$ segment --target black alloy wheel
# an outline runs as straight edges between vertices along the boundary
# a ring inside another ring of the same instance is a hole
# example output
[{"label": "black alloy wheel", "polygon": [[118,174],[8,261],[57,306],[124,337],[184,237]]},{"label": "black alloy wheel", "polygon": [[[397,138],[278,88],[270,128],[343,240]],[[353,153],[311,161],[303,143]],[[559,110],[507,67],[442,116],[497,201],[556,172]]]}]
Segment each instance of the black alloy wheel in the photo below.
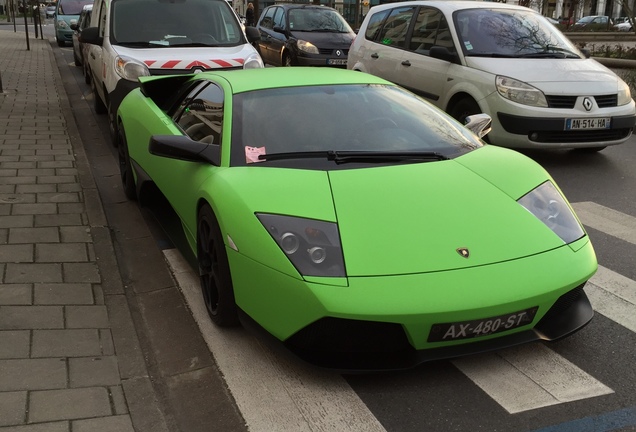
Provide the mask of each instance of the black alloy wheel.
[{"label": "black alloy wheel", "polygon": [[120,123],[118,130],[118,158],[122,187],[126,197],[130,200],[136,200],[137,198],[136,187],[133,175],[133,170],[131,165],[125,133],[122,125]]},{"label": "black alloy wheel", "polygon": [[290,67],[293,66],[292,58],[290,54],[288,52],[284,52],[286,53],[283,53],[282,61],[282,65],[286,67]]},{"label": "black alloy wheel", "polygon": [[98,114],[104,114],[108,111],[105,105],[101,99],[96,88],[96,84],[95,80],[92,80],[92,86],[94,101],[94,109],[97,115]]},{"label": "black alloy wheel", "polygon": [[453,105],[449,112],[450,115],[464,125],[468,116],[481,113],[481,111],[477,103],[471,98],[465,97]]},{"label": "black alloy wheel", "polygon": [[199,209],[197,229],[197,256],[202,294],[207,311],[212,321],[220,327],[231,327],[239,324],[228,259],[221,231],[216,218],[210,206],[206,204]]},{"label": "black alloy wheel", "polygon": [[88,67],[86,60],[85,60],[83,64],[84,65],[83,70],[84,76],[84,80],[87,85],[91,85],[91,73],[89,68]]}]

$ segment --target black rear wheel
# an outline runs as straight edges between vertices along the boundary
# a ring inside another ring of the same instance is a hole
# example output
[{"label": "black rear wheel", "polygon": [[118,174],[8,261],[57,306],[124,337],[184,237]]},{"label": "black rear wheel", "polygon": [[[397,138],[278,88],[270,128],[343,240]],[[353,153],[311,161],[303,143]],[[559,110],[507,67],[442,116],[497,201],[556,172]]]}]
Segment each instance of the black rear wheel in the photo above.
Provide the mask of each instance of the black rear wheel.
[{"label": "black rear wheel", "polygon": [[96,88],[96,85],[95,80],[92,80],[92,86],[94,101],[93,100],[94,108],[95,112],[98,114],[104,114],[108,111],[104,103],[101,99]]},{"label": "black rear wheel", "polygon": [[209,205],[203,205],[199,211],[197,229],[197,257],[199,268],[200,280],[204,302],[208,313],[214,323],[222,327],[231,327],[239,324],[229,265],[222,234],[216,218]]},{"label": "black rear wheel", "polygon": [[133,175],[133,171],[129,155],[127,142],[123,126],[120,124],[118,128],[118,157],[121,181],[123,190],[126,196],[130,200],[136,200],[137,198],[136,187]]}]

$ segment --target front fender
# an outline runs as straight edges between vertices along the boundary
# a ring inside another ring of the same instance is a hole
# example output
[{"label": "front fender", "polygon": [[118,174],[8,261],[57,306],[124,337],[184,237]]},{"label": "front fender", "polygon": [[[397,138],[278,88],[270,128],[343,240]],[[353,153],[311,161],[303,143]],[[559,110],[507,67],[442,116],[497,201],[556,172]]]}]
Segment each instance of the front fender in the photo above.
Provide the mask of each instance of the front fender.
[{"label": "front fender", "polygon": [[459,94],[466,94],[475,100],[483,112],[493,117],[493,115],[485,102],[487,97],[496,92],[495,79],[495,75],[465,66],[453,64],[449,69],[448,78],[449,85],[440,102],[439,106],[448,112],[450,108],[451,102],[454,102],[455,96]]}]

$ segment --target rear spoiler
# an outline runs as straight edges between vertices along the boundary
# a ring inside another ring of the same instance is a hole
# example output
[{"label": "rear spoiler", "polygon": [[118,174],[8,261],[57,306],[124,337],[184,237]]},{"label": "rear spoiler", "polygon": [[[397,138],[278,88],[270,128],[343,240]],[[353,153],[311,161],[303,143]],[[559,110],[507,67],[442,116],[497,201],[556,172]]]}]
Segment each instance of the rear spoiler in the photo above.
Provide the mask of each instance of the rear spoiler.
[{"label": "rear spoiler", "polygon": [[141,91],[143,95],[153,100],[153,101],[161,110],[165,111],[170,108],[177,94],[178,89],[186,82],[192,78],[195,74],[182,74],[178,75],[158,76],[147,76],[139,77]]}]

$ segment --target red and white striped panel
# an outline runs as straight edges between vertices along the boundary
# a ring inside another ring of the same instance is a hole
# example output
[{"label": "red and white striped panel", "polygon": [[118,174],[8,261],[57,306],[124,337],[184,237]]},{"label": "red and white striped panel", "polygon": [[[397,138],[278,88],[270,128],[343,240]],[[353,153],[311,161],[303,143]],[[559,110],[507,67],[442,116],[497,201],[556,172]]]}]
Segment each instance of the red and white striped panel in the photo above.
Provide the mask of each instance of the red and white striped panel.
[{"label": "red and white striped panel", "polygon": [[212,69],[234,67],[241,67],[244,63],[244,59],[240,58],[234,59],[215,59],[200,61],[202,60],[145,60],[144,62],[149,68],[156,69],[170,69],[189,70],[196,67],[206,69]]}]

